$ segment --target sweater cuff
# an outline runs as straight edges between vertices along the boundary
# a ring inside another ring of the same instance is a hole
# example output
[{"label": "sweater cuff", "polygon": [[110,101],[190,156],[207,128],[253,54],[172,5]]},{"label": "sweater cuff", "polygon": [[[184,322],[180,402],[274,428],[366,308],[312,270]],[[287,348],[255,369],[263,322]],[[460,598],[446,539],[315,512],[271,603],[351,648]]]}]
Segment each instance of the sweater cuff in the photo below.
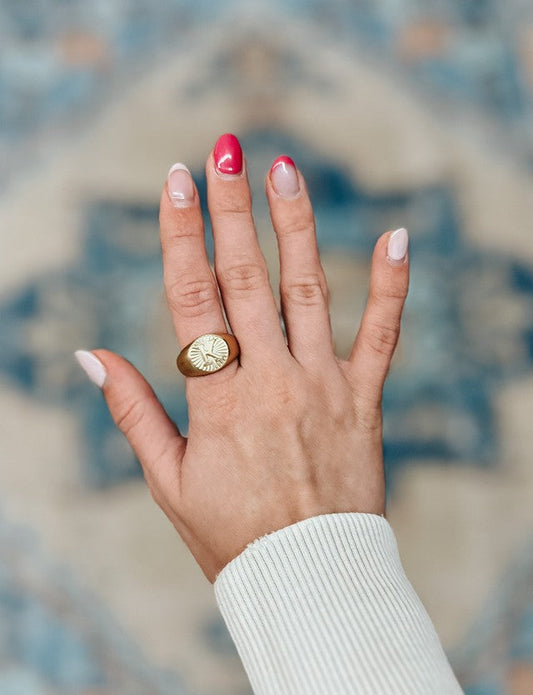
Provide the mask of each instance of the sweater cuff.
[{"label": "sweater cuff", "polygon": [[462,692],[452,672],[429,617],[406,577],[401,564],[393,531],[385,519],[376,515],[357,513],[339,513],[316,516],[299,522],[256,540],[219,572],[214,585],[216,599],[256,695],[344,695],[363,694],[456,695]]}]

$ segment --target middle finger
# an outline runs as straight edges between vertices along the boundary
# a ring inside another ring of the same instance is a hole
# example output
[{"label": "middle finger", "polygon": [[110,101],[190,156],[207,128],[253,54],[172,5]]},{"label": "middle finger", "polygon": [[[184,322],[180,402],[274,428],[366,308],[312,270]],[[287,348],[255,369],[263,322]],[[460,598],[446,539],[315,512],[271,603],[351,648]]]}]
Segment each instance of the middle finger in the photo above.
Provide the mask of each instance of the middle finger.
[{"label": "middle finger", "polygon": [[281,326],[278,312],[269,281],[267,267],[257,239],[252,215],[251,198],[241,147],[235,135],[226,134],[219,139],[207,162],[206,171],[209,209],[212,225],[215,250],[215,272],[222,296],[227,317],[241,347],[241,364],[245,365],[246,359],[263,358],[269,353],[273,356],[288,352]]}]

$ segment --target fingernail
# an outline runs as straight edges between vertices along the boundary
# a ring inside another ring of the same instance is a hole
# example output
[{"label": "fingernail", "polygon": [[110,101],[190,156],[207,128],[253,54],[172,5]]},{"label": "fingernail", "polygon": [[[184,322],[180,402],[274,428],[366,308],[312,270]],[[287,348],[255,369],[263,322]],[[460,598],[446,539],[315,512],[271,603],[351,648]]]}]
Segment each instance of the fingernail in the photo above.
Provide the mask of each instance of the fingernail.
[{"label": "fingernail", "polygon": [[274,162],[271,168],[270,175],[273,187],[276,193],[282,197],[290,199],[296,197],[300,191],[300,186],[295,164],[293,160],[287,156],[280,156]]},{"label": "fingernail", "polygon": [[241,146],[236,136],[232,134],[224,134],[218,140],[214,149],[214,157],[216,169],[220,174],[237,176],[241,174],[243,165],[243,158]]},{"label": "fingernail", "polygon": [[74,354],[79,364],[90,380],[100,388],[102,388],[107,377],[106,369],[99,359],[91,352],[83,350],[77,350]]},{"label": "fingernail", "polygon": [[387,259],[391,265],[401,265],[404,261],[407,254],[409,238],[407,230],[404,228],[399,228],[390,234],[387,251]]},{"label": "fingernail", "polygon": [[194,199],[194,186],[192,178],[188,169],[184,164],[176,163],[171,168],[168,174],[167,181],[167,187],[170,200],[173,206],[178,208],[190,206]]}]

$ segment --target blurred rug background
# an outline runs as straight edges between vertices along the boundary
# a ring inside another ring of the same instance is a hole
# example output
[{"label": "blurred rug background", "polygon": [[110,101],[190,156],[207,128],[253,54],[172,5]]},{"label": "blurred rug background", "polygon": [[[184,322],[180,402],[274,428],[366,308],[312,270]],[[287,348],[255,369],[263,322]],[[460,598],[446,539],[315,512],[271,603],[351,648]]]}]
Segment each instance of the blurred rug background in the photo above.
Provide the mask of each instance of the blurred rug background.
[{"label": "blurred rug background", "polygon": [[264,174],[278,153],[291,154],[305,174],[316,209],[319,237],[332,294],[333,323],[339,354],[348,351],[365,299],[371,250],[379,233],[405,225],[411,232],[412,281],[400,346],[384,397],[389,513],[409,576],[429,610],[467,695],[522,695],[533,692],[533,230],[531,225],[533,165],[533,10],[525,0],[416,0],[202,1],[74,0],[1,0],[0,5],[0,223],[3,251],[0,257],[0,438],[0,694],[5,695],[186,695],[245,695],[250,689],[214,602],[212,589],[144,487],[138,464],[112,425],[99,391],[88,384],[72,359],[73,349],[104,346],[122,353],[142,370],[183,429],[187,427],[182,381],[173,366],[177,349],[162,293],[156,205],[169,165],[186,161],[204,194],[203,164],[218,135],[231,130],[240,137],[248,159],[260,239],[277,284],[275,244],[262,191]]}]

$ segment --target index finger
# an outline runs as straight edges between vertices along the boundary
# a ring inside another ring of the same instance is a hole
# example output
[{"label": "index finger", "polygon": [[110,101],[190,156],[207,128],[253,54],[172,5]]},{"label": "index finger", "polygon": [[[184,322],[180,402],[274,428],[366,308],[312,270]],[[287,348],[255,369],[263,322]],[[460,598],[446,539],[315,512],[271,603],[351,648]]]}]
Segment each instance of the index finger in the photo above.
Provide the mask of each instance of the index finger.
[{"label": "index finger", "polygon": [[227,331],[216,280],[209,265],[204,238],[204,228],[198,192],[188,169],[182,164],[175,164],[170,170],[161,196],[160,207],[160,235],[162,250],[164,285],[175,331],[181,348],[205,333],[222,333]]}]

